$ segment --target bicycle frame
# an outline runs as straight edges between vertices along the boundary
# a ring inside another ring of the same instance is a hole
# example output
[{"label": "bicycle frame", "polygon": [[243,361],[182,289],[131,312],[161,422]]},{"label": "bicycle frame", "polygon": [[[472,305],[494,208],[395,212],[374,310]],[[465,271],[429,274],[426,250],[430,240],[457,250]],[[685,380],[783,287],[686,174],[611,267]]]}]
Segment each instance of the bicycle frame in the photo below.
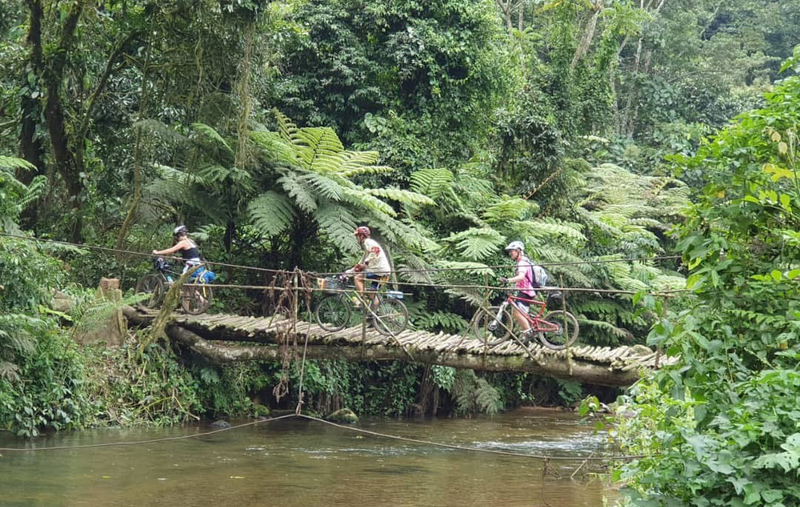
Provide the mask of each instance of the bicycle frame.
[{"label": "bicycle frame", "polygon": [[[499,322],[503,311],[511,305],[513,311],[519,311],[529,323],[532,331],[537,332],[556,332],[560,329],[558,325],[555,325],[542,319],[546,309],[546,302],[533,299],[518,297],[520,296],[509,295],[507,299],[500,305],[498,313],[495,317],[495,321]],[[539,307],[538,313],[533,317],[529,314],[521,311],[515,306],[515,301],[519,301]]]}]

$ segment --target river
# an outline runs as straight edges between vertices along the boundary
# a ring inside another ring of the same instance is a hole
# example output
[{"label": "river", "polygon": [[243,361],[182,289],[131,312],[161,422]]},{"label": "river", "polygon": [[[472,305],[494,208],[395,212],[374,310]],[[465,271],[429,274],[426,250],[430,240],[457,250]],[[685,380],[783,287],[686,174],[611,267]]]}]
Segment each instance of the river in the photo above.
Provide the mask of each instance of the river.
[{"label": "river", "polygon": [[[0,458],[0,504],[4,507],[55,506],[274,506],[289,507],[342,505],[351,506],[498,506],[602,507],[604,496],[616,496],[599,480],[581,475],[569,478],[580,462],[553,462],[551,472],[543,478],[543,462],[535,459],[447,449],[362,435],[316,422],[292,419],[265,423],[198,438],[144,445],[15,453],[4,452]],[[572,456],[587,456],[604,448],[604,436],[581,424],[577,415],[562,412],[522,409],[490,417],[424,420],[363,419],[357,426],[368,430],[437,442],[529,454]],[[161,429],[95,430],[55,434],[29,442],[0,432],[0,447],[37,446],[71,446],[187,435],[209,430],[207,425]]]}]

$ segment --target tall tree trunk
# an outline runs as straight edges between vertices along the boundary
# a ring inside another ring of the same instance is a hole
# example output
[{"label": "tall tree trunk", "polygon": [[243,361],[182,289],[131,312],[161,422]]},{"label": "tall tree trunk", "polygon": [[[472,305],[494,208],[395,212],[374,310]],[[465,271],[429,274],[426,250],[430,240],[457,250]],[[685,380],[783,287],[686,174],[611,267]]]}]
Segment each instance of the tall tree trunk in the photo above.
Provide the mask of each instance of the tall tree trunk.
[{"label": "tall tree trunk", "polygon": [[508,31],[509,31],[513,28],[512,19],[513,14],[512,9],[512,0],[506,0],[505,2],[502,0],[496,0],[496,1],[502,12]]},{"label": "tall tree trunk", "polygon": [[[45,173],[45,167],[43,157],[41,140],[36,137],[36,128],[39,122],[41,112],[40,101],[32,96],[39,83],[39,79],[42,69],[41,25],[43,14],[43,8],[40,0],[27,0],[30,12],[27,43],[30,47],[29,63],[34,79],[33,83],[27,82],[29,90],[21,99],[21,108],[20,153],[23,158],[36,167],[36,171],[28,170],[17,170],[17,179],[26,185],[30,183],[36,175]],[[36,206],[28,206],[20,218],[23,228],[34,228],[37,220]]]},{"label": "tall tree trunk", "polygon": [[69,53],[72,48],[79,19],[83,11],[84,0],[74,0],[60,30],[61,36],[58,46],[51,56],[45,61],[44,70],[44,80],[46,84],[47,96],[45,103],[45,121],[49,134],[57,170],[64,181],[69,195],[74,215],[73,227],[70,236],[73,241],[79,242],[82,237],[83,218],[81,214],[83,185],[80,179],[81,168],[77,167],[73,158],[70,153],[60,92],[64,71]]},{"label": "tall tree trunk", "polygon": [[525,4],[524,0],[520,0],[517,4],[517,28],[519,31],[523,31],[524,20],[524,16]]},{"label": "tall tree trunk", "polygon": [[637,44],[637,49],[635,54],[633,68],[631,74],[631,86],[629,86],[625,107],[622,118],[620,122],[620,129],[619,134],[631,138],[633,134],[632,130],[629,130],[629,119],[631,115],[632,107],[634,98],[637,94],[636,82],[638,78],[638,72],[641,58],[643,39],[640,35]]},{"label": "tall tree trunk", "polygon": [[252,65],[253,49],[255,38],[254,32],[255,22],[249,22],[246,27],[244,37],[244,53],[238,69],[238,73],[236,85],[236,92],[240,103],[237,131],[237,149],[235,157],[235,166],[240,169],[246,169],[249,159],[249,146],[248,142],[249,130],[249,118],[252,106],[252,99],[250,91],[250,85],[252,70]]},{"label": "tall tree trunk", "polygon": [[603,0],[597,0],[592,9],[593,11],[584,31],[582,38],[574,54],[570,67],[570,71],[572,71],[580,60],[587,54],[593,40],[598,18],[603,9]]}]

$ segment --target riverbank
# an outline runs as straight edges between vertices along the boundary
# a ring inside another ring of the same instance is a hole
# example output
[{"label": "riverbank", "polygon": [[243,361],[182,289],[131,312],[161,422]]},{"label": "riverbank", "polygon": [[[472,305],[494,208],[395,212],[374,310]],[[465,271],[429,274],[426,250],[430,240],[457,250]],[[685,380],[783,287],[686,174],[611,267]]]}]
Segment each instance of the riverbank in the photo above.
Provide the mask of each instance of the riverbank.
[{"label": "riverbank", "polygon": [[[18,380],[0,378],[0,426],[19,436],[32,437],[42,432],[99,427],[169,426],[217,418],[256,417],[277,409],[292,409],[296,406],[300,372],[295,362],[285,369],[281,363],[271,362],[215,366],[188,351],[163,343],[152,344],[140,352],[136,341],[130,340],[120,347],[107,348],[102,344],[79,346],[71,340],[68,331],[52,324],[42,333],[31,356],[21,366]],[[303,378],[304,410],[323,415],[348,407],[360,416],[470,416],[480,413],[492,414],[524,405],[570,405],[587,393],[581,385],[522,374],[499,374],[477,375],[473,371],[395,362],[349,363],[337,361],[307,361]]]}]

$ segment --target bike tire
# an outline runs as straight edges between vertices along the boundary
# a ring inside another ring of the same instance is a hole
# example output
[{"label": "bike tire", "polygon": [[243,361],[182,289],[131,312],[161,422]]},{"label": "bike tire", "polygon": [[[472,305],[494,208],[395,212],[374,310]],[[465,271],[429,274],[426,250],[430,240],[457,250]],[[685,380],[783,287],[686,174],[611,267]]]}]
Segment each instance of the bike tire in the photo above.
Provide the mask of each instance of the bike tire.
[{"label": "bike tire", "polygon": [[552,325],[556,325],[560,328],[556,331],[543,331],[539,332],[539,340],[544,346],[554,350],[562,350],[566,348],[567,342],[564,331],[564,327],[566,323],[570,346],[577,341],[579,330],[578,322],[575,316],[568,312],[558,310],[550,312],[541,319],[547,323]]},{"label": "bike tire", "polygon": [[181,306],[186,313],[193,315],[198,315],[204,313],[211,305],[213,298],[213,292],[212,288],[202,283],[197,286],[183,287],[181,298]]},{"label": "bike tire", "polygon": [[148,273],[140,278],[137,282],[135,289],[135,294],[148,294],[150,297],[138,303],[148,309],[153,309],[159,306],[162,302],[166,293],[164,281],[163,277],[157,273]]},{"label": "bike tire", "polygon": [[317,305],[315,312],[316,319],[319,326],[324,330],[328,332],[334,332],[339,331],[344,328],[350,322],[351,310],[349,302],[343,297],[336,295],[330,295],[322,298]]},{"label": "bike tire", "polygon": [[506,340],[510,337],[513,326],[513,320],[508,308],[503,309],[497,326],[493,331],[490,326],[496,318],[501,308],[500,306],[492,306],[488,308],[481,307],[477,310],[474,325],[474,330],[479,339],[488,346],[494,346],[499,344]]},{"label": "bike tire", "polygon": [[408,311],[405,305],[399,300],[385,297],[380,300],[375,313],[375,318],[374,322],[376,330],[383,335],[397,335],[406,329],[408,325]]}]

